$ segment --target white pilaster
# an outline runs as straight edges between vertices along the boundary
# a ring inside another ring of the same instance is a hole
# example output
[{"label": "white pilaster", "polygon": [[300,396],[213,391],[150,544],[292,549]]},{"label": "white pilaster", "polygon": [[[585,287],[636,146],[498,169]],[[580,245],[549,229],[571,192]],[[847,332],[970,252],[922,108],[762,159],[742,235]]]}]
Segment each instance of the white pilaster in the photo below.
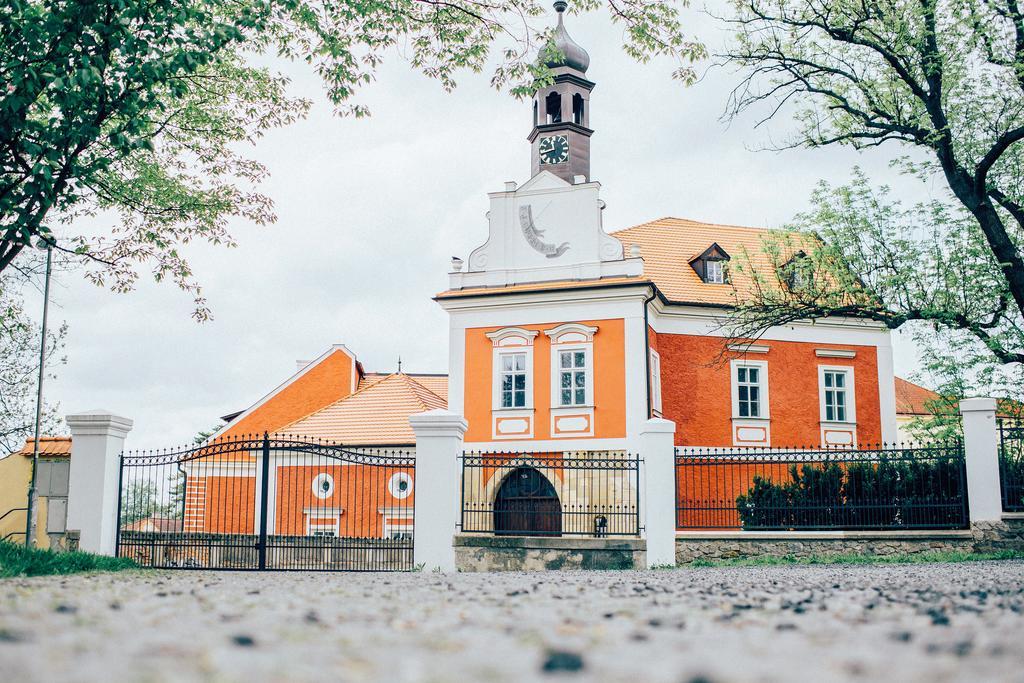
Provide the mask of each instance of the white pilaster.
[{"label": "white pilaster", "polygon": [[72,435],[68,505],[68,529],[80,531],[80,548],[85,551],[113,556],[115,550],[119,491],[120,457],[126,436],[133,426],[132,420],[100,409],[66,416],[66,420]]},{"label": "white pilaster", "polygon": [[674,436],[676,427],[674,422],[657,417],[645,421],[640,433],[640,453],[644,460],[643,471],[642,501],[646,542],[647,567],[675,564],[676,485]]},{"label": "white pilaster", "polygon": [[996,400],[991,398],[971,398],[960,401],[960,411],[962,416],[965,445],[967,482],[970,518],[971,522],[982,521],[999,521],[1002,516],[1002,508],[998,459],[998,437],[996,419]]},{"label": "white pilaster", "polygon": [[455,572],[453,539],[458,521],[459,498],[460,494],[458,456],[462,453],[464,433],[469,425],[461,415],[443,410],[437,409],[410,416],[410,424],[416,436],[414,563],[428,571]]}]

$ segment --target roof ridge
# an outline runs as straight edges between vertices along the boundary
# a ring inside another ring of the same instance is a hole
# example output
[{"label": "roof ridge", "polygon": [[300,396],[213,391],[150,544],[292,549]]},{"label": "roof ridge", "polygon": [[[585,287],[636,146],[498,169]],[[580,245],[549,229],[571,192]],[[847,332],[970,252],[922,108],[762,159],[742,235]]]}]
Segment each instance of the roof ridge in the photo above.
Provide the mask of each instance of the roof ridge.
[{"label": "roof ridge", "polygon": [[287,429],[300,422],[322,411],[337,405],[365,392],[370,389],[377,386],[386,381],[397,373],[393,373],[381,377],[376,381],[369,383],[362,387],[359,387],[353,392],[306,414],[289,423],[278,428],[275,433],[284,433]]},{"label": "roof ridge", "polygon": [[773,230],[773,228],[758,226],[743,225],[728,223],[722,223],[702,221],[696,219],[673,216],[663,216],[663,217],[641,223],[636,225],[618,229],[611,232],[611,235],[639,228],[647,227],[651,226],[656,227],[681,227],[679,226],[659,226],[655,224],[667,221],[675,221],[686,222],[708,227],[727,228],[732,228],[746,230],[752,230],[762,232]]},{"label": "roof ridge", "polygon": [[[406,375],[410,382],[414,384],[424,391],[425,391],[438,400],[447,403],[447,402],[440,394],[426,386],[415,380],[412,375]],[[426,407],[426,403],[424,403],[424,407]]]}]

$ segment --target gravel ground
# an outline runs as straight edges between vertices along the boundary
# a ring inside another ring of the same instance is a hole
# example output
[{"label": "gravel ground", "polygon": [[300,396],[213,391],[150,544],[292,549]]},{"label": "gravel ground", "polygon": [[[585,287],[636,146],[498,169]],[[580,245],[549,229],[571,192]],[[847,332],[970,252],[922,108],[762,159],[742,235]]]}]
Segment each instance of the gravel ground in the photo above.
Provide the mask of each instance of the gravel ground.
[{"label": "gravel ground", "polygon": [[972,681],[1024,681],[1024,561],[942,565],[773,567],[631,572],[500,574],[358,574],[179,572],[132,573],[0,580],[0,679],[11,681],[381,681],[386,683],[468,681],[587,681],[701,683],[732,681]]}]

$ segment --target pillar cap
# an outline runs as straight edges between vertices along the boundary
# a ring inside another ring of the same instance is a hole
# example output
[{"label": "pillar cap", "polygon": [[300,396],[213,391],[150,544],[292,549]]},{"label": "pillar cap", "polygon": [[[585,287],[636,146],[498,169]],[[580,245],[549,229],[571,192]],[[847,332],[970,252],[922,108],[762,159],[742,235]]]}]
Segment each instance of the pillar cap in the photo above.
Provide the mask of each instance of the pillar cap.
[{"label": "pillar cap", "polygon": [[974,412],[995,412],[997,405],[996,399],[984,397],[978,397],[974,398],[967,398],[960,401],[959,406],[961,413]]},{"label": "pillar cap", "polygon": [[456,436],[461,438],[464,434],[468,427],[468,423],[462,415],[442,409],[435,409],[421,413],[411,415],[408,420],[416,436]]},{"label": "pillar cap", "polygon": [[676,430],[676,425],[673,421],[660,418],[650,418],[643,423],[640,432],[641,434],[654,433],[667,433],[674,434]]},{"label": "pillar cap", "polygon": [[101,435],[124,436],[132,429],[134,423],[132,419],[114,414],[107,410],[95,409],[93,410],[66,415],[65,419],[72,433],[73,437],[77,435]]}]

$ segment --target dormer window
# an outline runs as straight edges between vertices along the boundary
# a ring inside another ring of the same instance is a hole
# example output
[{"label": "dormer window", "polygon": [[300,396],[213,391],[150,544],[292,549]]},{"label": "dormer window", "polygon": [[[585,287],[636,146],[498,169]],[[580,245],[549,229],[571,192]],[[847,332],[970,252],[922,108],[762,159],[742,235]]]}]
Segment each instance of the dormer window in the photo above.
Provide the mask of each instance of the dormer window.
[{"label": "dormer window", "polygon": [[791,292],[797,293],[808,288],[811,283],[812,273],[809,272],[811,264],[807,262],[808,257],[805,252],[799,251],[787,262],[781,268],[783,278],[788,288]]},{"label": "dormer window", "polygon": [[711,284],[724,284],[728,282],[726,263],[730,260],[730,255],[715,242],[703,252],[689,261],[690,265],[703,282]]}]

